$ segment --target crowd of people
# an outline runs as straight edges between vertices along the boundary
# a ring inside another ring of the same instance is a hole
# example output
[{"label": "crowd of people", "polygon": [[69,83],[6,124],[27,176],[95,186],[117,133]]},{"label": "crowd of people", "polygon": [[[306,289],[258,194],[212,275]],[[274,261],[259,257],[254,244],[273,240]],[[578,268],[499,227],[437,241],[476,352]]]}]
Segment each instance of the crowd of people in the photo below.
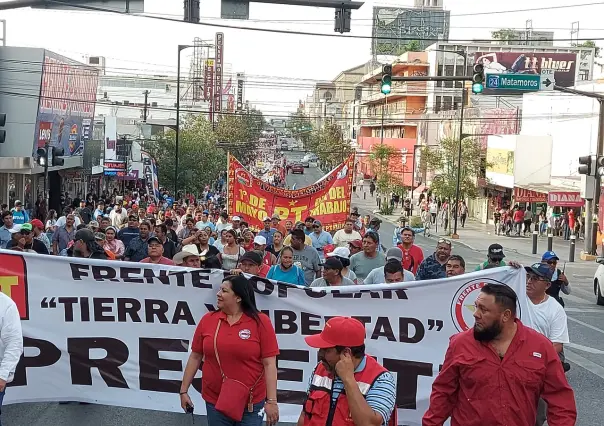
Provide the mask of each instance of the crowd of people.
[{"label": "crowd of people", "polygon": [[[93,197],[64,208],[62,215],[44,221],[24,216],[20,202],[1,213],[0,248],[49,255],[222,269],[229,272],[218,294],[218,311],[206,314],[197,327],[181,387],[181,404],[186,411],[194,408],[187,391],[203,358],[203,394],[210,424],[255,424],[261,424],[260,410],[264,410],[269,426],[278,422],[276,355],[280,352],[270,319],[256,308],[253,287],[244,273],[308,287],[395,283],[453,277],[466,273],[464,257],[454,253],[450,239],[439,238],[434,252],[424,258],[423,250],[415,244],[415,230],[403,224],[395,229],[392,247],[386,248],[380,238],[380,218],[360,215],[354,207],[342,228],[332,233],[325,231],[320,220],[309,216],[298,223],[275,214],[263,218],[263,229],[254,230],[241,217],[229,215],[221,203],[221,192],[208,189],[201,198],[141,205],[135,195],[107,201]],[[462,425],[496,424],[499,420],[511,425],[543,425],[546,412],[551,426],[571,424],[577,410],[564,373],[569,367],[564,358],[563,345],[570,342],[561,293],[570,293],[569,280],[557,266],[558,258],[554,252],[545,252],[541,262],[527,267],[527,295],[531,305],[531,329],[524,326],[516,316],[516,294],[504,286],[485,285],[476,303],[474,329],[453,337],[440,375],[436,379],[424,425],[441,425],[449,416]],[[329,405],[339,404],[338,422],[361,425],[385,425],[394,422],[396,386],[392,375],[364,352],[365,333],[363,325],[354,319],[341,317],[331,319],[321,334],[306,338],[309,345],[319,349],[320,362],[312,377],[298,425],[323,424],[330,415]],[[522,267],[516,262],[506,261],[503,247],[494,243],[479,270],[505,266]],[[226,376],[243,384],[245,404],[234,406],[243,391],[234,384],[226,385]],[[244,332],[255,338],[229,340]],[[516,409],[505,408],[513,403]]]}]

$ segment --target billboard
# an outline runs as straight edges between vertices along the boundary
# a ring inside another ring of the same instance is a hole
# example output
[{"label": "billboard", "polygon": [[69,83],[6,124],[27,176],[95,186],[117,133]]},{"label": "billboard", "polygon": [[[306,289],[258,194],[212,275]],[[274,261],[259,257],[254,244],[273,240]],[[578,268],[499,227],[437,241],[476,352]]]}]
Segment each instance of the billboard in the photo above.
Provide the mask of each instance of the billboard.
[{"label": "billboard", "polygon": [[114,115],[109,117],[105,117],[105,136],[104,159],[107,161],[112,161],[117,160],[117,119]]},{"label": "billboard", "polygon": [[324,230],[329,231],[340,229],[349,215],[351,199],[354,168],[354,155],[350,155],[345,161],[316,183],[301,189],[289,190],[270,185],[248,171],[236,158],[229,156],[228,169],[228,214],[240,216],[254,229],[263,229],[263,218],[277,213],[282,220],[301,221],[306,217],[311,216],[321,221]]},{"label": "billboard", "polygon": [[[527,52],[504,52],[495,51],[491,52],[475,52],[474,63],[481,63],[485,69],[485,74],[505,74],[509,73],[522,74],[529,74],[540,75],[542,70],[553,70],[555,82],[557,86],[566,87],[574,86],[575,84],[577,69],[577,53],[571,53]],[[514,94],[514,91],[509,91],[497,89],[485,89],[483,93],[500,94],[507,92]]]},{"label": "billboard", "polygon": [[243,109],[243,101],[244,79],[244,74],[242,73],[237,73],[237,90],[236,97],[237,95],[236,110],[238,111],[242,111]]},{"label": "billboard", "polygon": [[98,82],[99,77],[97,69],[50,52],[45,50],[39,106],[37,117],[33,148],[35,152],[41,142],[48,138],[52,146],[62,146],[66,156],[83,155],[85,141],[91,139]]},{"label": "billboard", "polygon": [[405,47],[410,41],[415,40],[419,43],[422,50],[438,41],[448,41],[450,22],[450,11],[436,8],[402,8],[375,6],[373,10],[372,31],[372,46],[371,51],[374,58],[379,55],[399,56],[405,52]]}]

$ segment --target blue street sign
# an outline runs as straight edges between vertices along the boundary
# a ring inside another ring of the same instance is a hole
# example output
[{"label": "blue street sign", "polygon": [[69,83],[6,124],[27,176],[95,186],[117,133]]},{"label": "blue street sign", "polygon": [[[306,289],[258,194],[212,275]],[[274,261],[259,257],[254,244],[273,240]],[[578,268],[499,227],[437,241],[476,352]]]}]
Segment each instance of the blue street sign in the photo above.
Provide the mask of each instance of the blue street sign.
[{"label": "blue street sign", "polygon": [[489,89],[517,90],[522,91],[539,91],[541,84],[541,76],[533,74],[487,74],[486,88]]}]

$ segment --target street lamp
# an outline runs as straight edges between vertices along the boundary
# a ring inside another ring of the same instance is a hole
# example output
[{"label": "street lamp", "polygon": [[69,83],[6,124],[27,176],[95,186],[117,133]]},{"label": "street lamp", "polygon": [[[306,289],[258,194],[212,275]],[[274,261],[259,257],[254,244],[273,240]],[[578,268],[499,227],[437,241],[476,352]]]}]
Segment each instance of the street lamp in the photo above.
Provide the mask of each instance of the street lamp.
[{"label": "street lamp", "polygon": [[180,84],[181,56],[181,51],[194,46],[192,45],[178,45],[177,60],[177,90],[176,113],[175,136],[175,159],[174,182],[174,197],[177,197],[178,183],[178,179],[179,175],[178,171],[179,161],[179,140],[180,118]]},{"label": "street lamp", "polygon": [[[454,208],[458,209],[460,193],[461,167],[461,162],[462,158],[461,154],[462,150],[462,141],[464,137],[463,130],[463,123],[466,91],[465,88],[465,83],[463,83],[462,92],[462,100],[460,112],[459,144],[458,151],[458,163],[456,188],[455,203]],[[465,51],[461,49],[458,51],[449,50],[433,49],[433,50],[438,52],[453,53],[463,57],[464,76],[467,72],[467,55]],[[454,214],[454,227],[452,237],[454,238],[458,238],[457,230],[458,214]]]}]

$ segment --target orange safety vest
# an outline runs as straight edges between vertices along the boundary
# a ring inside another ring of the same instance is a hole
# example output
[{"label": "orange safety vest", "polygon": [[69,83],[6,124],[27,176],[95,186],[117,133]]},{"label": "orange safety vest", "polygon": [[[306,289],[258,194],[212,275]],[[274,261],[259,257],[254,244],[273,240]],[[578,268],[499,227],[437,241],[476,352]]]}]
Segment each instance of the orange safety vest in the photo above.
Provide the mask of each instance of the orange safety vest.
[{"label": "orange safety vest", "polygon": [[[331,399],[333,380],[333,375],[328,372],[321,362],[315,369],[307,398],[303,405],[304,419],[304,426],[355,426],[350,411],[346,395],[343,390],[336,401],[335,406],[331,407]],[[368,393],[376,379],[388,371],[370,356],[366,356],[366,364],[363,370],[354,374],[355,379],[361,392],[364,396]],[[397,410],[396,406],[388,422],[388,426],[397,426]]]}]

